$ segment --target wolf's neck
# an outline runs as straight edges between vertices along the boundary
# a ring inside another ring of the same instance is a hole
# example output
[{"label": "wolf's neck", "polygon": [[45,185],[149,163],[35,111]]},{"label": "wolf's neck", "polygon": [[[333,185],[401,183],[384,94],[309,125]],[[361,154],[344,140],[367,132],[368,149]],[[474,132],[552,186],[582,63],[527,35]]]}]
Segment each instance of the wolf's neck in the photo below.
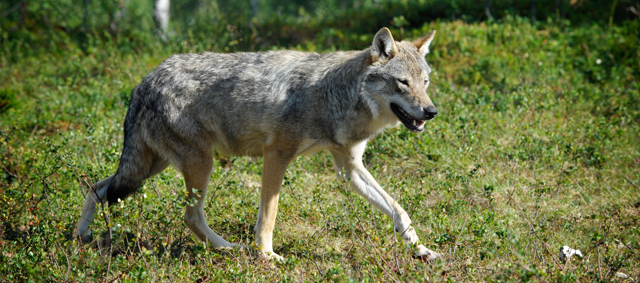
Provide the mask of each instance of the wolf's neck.
[{"label": "wolf's neck", "polygon": [[359,87],[362,75],[363,75],[370,64],[370,59],[369,50],[363,51],[341,52],[335,53],[328,59],[333,62],[324,70],[323,83],[329,82],[329,85],[336,89],[340,88],[343,89],[349,89],[353,87]]},{"label": "wolf's neck", "polygon": [[340,122],[336,124],[336,140],[343,145],[350,144],[354,144],[369,139],[382,129],[392,123],[384,117],[380,117],[377,112],[370,104],[375,102],[366,102],[362,94],[362,86],[367,74],[368,67],[370,66],[370,52],[368,49],[363,51],[332,54],[335,58],[327,59],[338,61],[332,63],[330,67],[324,70],[323,76],[318,85],[322,95],[328,103],[329,111],[333,112],[332,116],[337,118]]},{"label": "wolf's neck", "polygon": [[328,101],[331,106],[331,110],[339,112],[350,111],[360,102],[359,95],[364,75],[369,65],[370,57],[367,49],[366,52],[361,51],[355,52],[341,52],[330,54],[327,59],[329,63],[323,71],[317,86],[323,97]]}]

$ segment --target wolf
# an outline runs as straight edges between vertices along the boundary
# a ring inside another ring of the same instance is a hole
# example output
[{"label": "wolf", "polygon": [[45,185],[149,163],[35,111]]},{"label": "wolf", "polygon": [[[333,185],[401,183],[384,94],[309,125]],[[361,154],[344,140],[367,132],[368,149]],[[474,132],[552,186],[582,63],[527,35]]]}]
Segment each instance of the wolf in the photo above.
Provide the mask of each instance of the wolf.
[{"label": "wolf", "polygon": [[203,208],[213,165],[213,151],[232,156],[263,156],[262,185],[255,234],[255,246],[261,255],[269,259],[283,260],[281,256],[274,253],[272,236],[276,218],[279,195],[287,165],[298,156],[327,149],[331,154],[339,177],[349,181],[353,189],[390,218],[406,246],[412,248],[415,257],[433,261],[441,255],[421,245],[407,213],[375,180],[363,165],[362,158],[367,142],[384,128],[403,124],[408,130],[418,133],[424,131],[425,121],[435,118],[437,110],[427,93],[431,69],[425,59],[436,30],[414,41],[395,41],[389,29],[383,28],[375,34],[370,48],[358,51],[342,51],[323,54],[293,51],[278,51],[224,54],[212,53],[173,55],[148,74],[133,91],[124,123],[124,143],[119,165],[115,174],[92,185],[84,203],[77,227],[77,236],[86,239],[98,204],[113,204],[123,200],[141,186],[144,180],[161,172],[169,165],[173,165],[183,176],[189,198],[195,199],[195,205],[185,207],[184,222],[197,238],[216,248],[233,248],[239,245],[226,241],[208,226]]}]

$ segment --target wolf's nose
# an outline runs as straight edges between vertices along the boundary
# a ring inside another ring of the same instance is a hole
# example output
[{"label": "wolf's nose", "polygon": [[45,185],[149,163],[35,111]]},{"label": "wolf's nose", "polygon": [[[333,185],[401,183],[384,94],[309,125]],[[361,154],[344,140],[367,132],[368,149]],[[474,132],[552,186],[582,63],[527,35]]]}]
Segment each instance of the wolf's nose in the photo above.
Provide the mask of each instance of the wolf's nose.
[{"label": "wolf's nose", "polygon": [[424,112],[427,120],[430,120],[434,118],[437,114],[437,110],[435,106],[429,106],[424,109]]}]

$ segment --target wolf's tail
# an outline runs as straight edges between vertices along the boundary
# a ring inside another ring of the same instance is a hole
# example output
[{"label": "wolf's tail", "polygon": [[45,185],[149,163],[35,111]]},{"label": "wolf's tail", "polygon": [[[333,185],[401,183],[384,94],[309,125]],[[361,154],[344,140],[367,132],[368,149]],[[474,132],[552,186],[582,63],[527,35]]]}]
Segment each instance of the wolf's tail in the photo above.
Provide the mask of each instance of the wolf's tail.
[{"label": "wolf's tail", "polygon": [[[124,142],[123,149],[118,169],[108,186],[106,194],[107,200],[111,206],[119,200],[123,200],[128,196],[136,191],[142,184],[144,180],[150,176],[150,172],[156,160],[154,152],[151,150],[143,139],[137,117],[139,107],[132,105],[138,103],[132,97],[128,111],[125,119],[124,128]],[[135,97],[135,89],[133,95]]]}]

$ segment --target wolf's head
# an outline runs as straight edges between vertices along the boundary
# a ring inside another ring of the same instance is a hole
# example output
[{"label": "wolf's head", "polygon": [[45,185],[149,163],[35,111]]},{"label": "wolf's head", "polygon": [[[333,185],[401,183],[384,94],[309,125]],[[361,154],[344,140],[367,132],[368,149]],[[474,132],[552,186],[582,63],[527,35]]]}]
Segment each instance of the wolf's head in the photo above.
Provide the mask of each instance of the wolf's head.
[{"label": "wolf's head", "polygon": [[394,117],[412,132],[423,132],[425,121],[432,119],[436,116],[437,110],[427,93],[427,88],[429,84],[429,74],[431,70],[425,59],[425,55],[429,52],[429,46],[435,35],[435,30],[423,37],[412,42],[395,42],[388,28],[382,28],[375,36],[370,50],[371,64],[363,84],[363,94],[375,118]]}]

